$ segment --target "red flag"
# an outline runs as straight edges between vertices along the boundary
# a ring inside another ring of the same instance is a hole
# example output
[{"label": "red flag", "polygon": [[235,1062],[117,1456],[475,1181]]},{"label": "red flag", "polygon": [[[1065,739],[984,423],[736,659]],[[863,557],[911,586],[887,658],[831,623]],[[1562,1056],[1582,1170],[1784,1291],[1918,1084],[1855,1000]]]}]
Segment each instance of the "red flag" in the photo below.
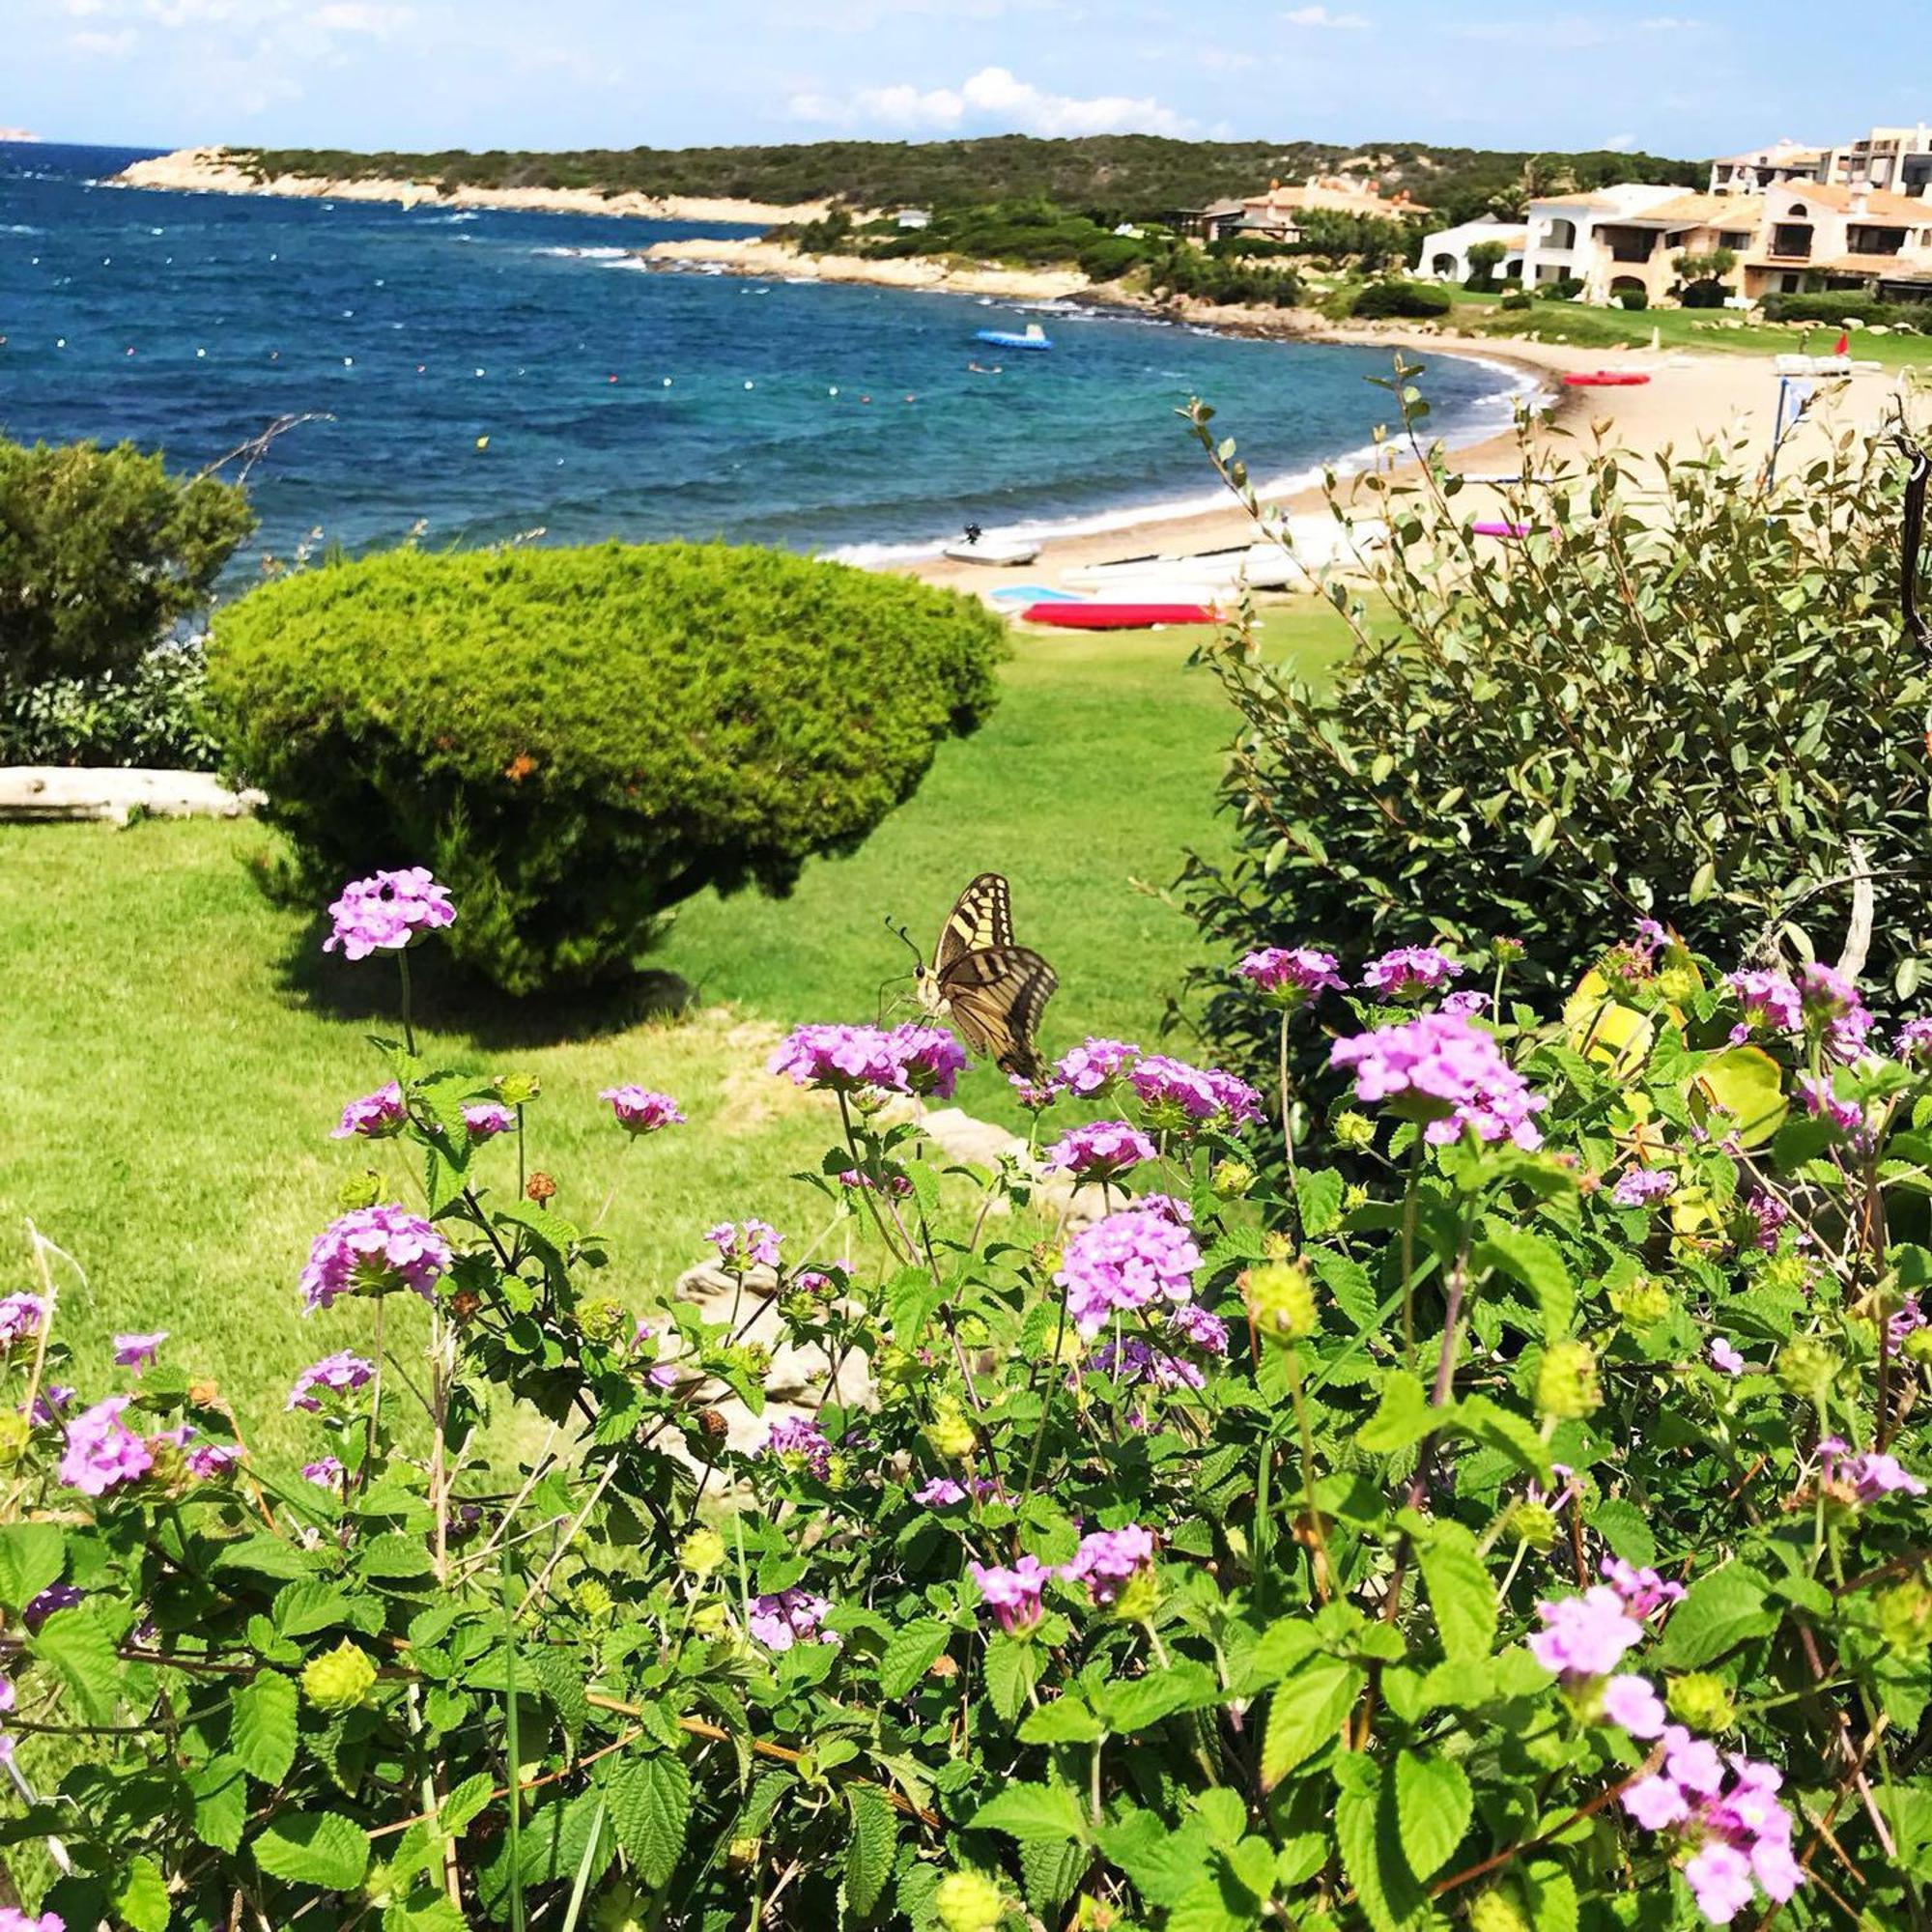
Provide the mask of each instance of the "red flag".
[{"label": "red flag", "polygon": [[1849,353],[1849,333],[1841,330],[1833,354],[1838,356],[1846,356]]}]

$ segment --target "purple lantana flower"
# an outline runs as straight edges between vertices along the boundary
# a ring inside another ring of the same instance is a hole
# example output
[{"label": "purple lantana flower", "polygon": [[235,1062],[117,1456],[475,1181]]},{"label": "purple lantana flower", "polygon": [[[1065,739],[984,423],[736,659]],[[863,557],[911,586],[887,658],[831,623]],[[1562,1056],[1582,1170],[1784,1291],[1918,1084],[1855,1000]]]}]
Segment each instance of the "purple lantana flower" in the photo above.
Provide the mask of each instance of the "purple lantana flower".
[{"label": "purple lantana flower", "polygon": [[914,1499],[923,1506],[931,1509],[950,1507],[966,1500],[968,1492],[957,1482],[948,1477],[938,1477],[929,1481],[915,1493]]},{"label": "purple lantana flower", "polygon": [[1641,1623],[1686,1595],[1683,1584],[1663,1577],[1656,1569],[1632,1565],[1622,1558],[1605,1558],[1599,1568],[1605,1583],[1617,1596],[1630,1615]]},{"label": "purple lantana flower", "polygon": [[337,1297],[347,1294],[379,1295],[402,1287],[433,1301],[437,1282],[451,1264],[451,1250],[431,1223],[396,1205],[383,1205],[345,1212],[316,1238],[298,1283],[307,1312],[329,1307]]},{"label": "purple lantana flower", "polygon": [[350,1351],[344,1350],[311,1364],[299,1373],[285,1405],[288,1410],[322,1411],[324,1396],[345,1396],[358,1391],[374,1378],[374,1363]]},{"label": "purple lantana flower", "polygon": [[1022,1554],[1012,1566],[985,1566],[972,1560],[967,1567],[984,1604],[991,1610],[1001,1630],[1011,1635],[1037,1627],[1043,1613],[1042,1595],[1045,1584],[1061,1573],[1043,1565],[1031,1554]]},{"label": "purple lantana flower", "polygon": [[40,1296],[22,1292],[0,1296],[0,1353],[8,1350],[20,1342],[37,1339],[46,1318],[46,1304]]},{"label": "purple lantana flower", "polygon": [[1707,1345],[1706,1354],[1712,1365],[1727,1376],[1736,1376],[1745,1372],[1747,1364],[1740,1351],[1723,1336],[1713,1336]]},{"label": "purple lantana flower", "polygon": [[706,1231],[704,1238],[716,1248],[722,1262],[730,1266],[742,1268],[756,1264],[778,1268],[782,1236],[762,1220],[752,1218],[742,1224],[721,1223]]},{"label": "purple lantana flower", "polygon": [[209,1480],[229,1472],[242,1462],[242,1452],[238,1444],[198,1444],[185,1449],[184,1464],[189,1474],[199,1480]]},{"label": "purple lantana flower", "polygon": [[408,1122],[408,1108],[399,1083],[392,1081],[375,1092],[350,1102],[344,1107],[338,1126],[331,1132],[331,1139],[357,1137],[374,1139],[393,1136]]},{"label": "purple lantana flower", "polygon": [[346,1474],[344,1463],[332,1455],[326,1455],[301,1466],[300,1475],[310,1483],[327,1489],[337,1488]]},{"label": "purple lantana flower", "polygon": [[1124,1121],[1109,1121],[1069,1127],[1045,1154],[1047,1165],[1067,1171],[1083,1181],[1109,1181],[1156,1155],[1156,1149],[1148,1136]]},{"label": "purple lantana flower", "polygon": [[1854,1500],[1862,1505],[1889,1494],[1922,1495],[1927,1492],[1925,1483],[1906,1470],[1893,1455],[1879,1451],[1850,1452],[1842,1437],[1827,1436],[1818,1443],[1821,1479],[1833,1487],[1851,1491]]},{"label": "purple lantana flower", "polygon": [[1149,1122],[1170,1131],[1181,1131],[1211,1122],[1236,1130],[1261,1121],[1263,1109],[1260,1094],[1243,1081],[1219,1069],[1202,1069],[1167,1056],[1145,1056],[1127,1071],[1126,1080],[1147,1110]]},{"label": "purple lantana flower", "polygon": [[1192,1276],[1201,1264],[1201,1253],[1188,1231],[1163,1209],[1141,1201],[1079,1232],[1067,1245],[1054,1282],[1065,1292],[1067,1311],[1081,1336],[1092,1339],[1116,1312],[1128,1312],[1162,1302],[1180,1303],[1192,1298]]},{"label": "purple lantana flower", "polygon": [[66,1583],[56,1582],[38,1593],[25,1606],[22,1613],[23,1624],[29,1633],[37,1632],[48,1618],[59,1611],[75,1607],[83,1602],[83,1593],[78,1587]]},{"label": "purple lantana flower", "polygon": [[790,1078],[795,1085],[830,1092],[855,1092],[865,1089],[949,1099],[968,1060],[958,1041],[944,1029],[905,1024],[889,1030],[874,1026],[819,1024],[797,1027],[768,1061],[769,1071]]},{"label": "purple lantana flower", "polygon": [[1439,990],[1466,970],[1435,947],[1406,947],[1391,950],[1364,966],[1363,985],[1385,1001],[1418,998]]},{"label": "purple lantana flower", "polygon": [[1267,948],[1248,952],[1234,969],[1236,976],[1244,979],[1284,1006],[1299,1006],[1324,990],[1346,990],[1346,981],[1339,974],[1335,955],[1308,947],[1292,948]]},{"label": "purple lantana flower", "polygon": [[1734,1025],[1729,1036],[1733,1043],[1743,1043],[1755,1031],[1789,1033],[1799,1030],[1802,1015],[1799,988],[1781,974],[1762,969],[1738,971],[1726,976],[1726,984],[1733,990],[1743,1009],[1743,1018]]},{"label": "purple lantana flower", "polygon": [[468,1138],[473,1143],[481,1143],[515,1128],[516,1121],[514,1110],[495,1100],[463,1104],[461,1111]]},{"label": "purple lantana flower", "polygon": [[1681,1868],[1702,1917],[1711,1924],[1725,1925],[1752,1903],[1755,1888],[1776,1904],[1790,1899],[1805,1875],[1792,1853],[1793,1820],[1777,1794],[1782,1779],[1775,1768],[1736,1752],[1723,1760],[1706,1741],[1694,1739],[1682,1725],[1669,1725],[1663,1731],[1664,1760],[1662,1771],[1636,1780],[1624,1790],[1619,1803],[1641,1829],[1675,1833],[1680,1850],[1690,1852]]},{"label": "purple lantana flower", "polygon": [[1676,1184],[1675,1175],[1667,1170],[1632,1167],[1621,1175],[1612,1191],[1612,1201],[1620,1208],[1642,1208],[1670,1193]]},{"label": "purple lantana flower", "polygon": [[795,1643],[815,1639],[824,1643],[837,1643],[836,1634],[820,1630],[823,1621],[832,1609],[828,1601],[794,1585],[780,1593],[754,1596],[749,1604],[748,1625],[753,1637],[773,1652],[788,1651]]},{"label": "purple lantana flower", "polygon": [[1082,1538],[1074,1556],[1060,1574],[1068,1580],[1086,1580],[1095,1605],[1114,1604],[1128,1581],[1152,1564],[1155,1545],[1151,1531],[1130,1523],[1118,1530],[1094,1532]]},{"label": "purple lantana flower", "polygon": [[113,1336],[113,1358],[116,1365],[142,1370],[149,1364],[168,1338],[168,1331],[152,1331],[141,1333],[124,1333]]},{"label": "purple lantana flower", "polygon": [[1076,1097],[1091,1098],[1099,1094],[1141,1056],[1139,1045],[1102,1037],[1090,1037],[1061,1058],[1054,1069],[1054,1078],[1062,1089]]},{"label": "purple lantana flower", "polygon": [[1543,1139],[1530,1116],[1546,1103],[1505,1061],[1492,1036],[1463,1017],[1433,1012],[1332,1043],[1330,1065],[1354,1069],[1354,1093],[1362,1101],[1394,1101],[1426,1123],[1424,1137],[1435,1145],[1453,1143],[1469,1127],[1484,1141],[1511,1140],[1517,1147],[1534,1150]]},{"label": "purple lantana flower", "polygon": [[1623,1655],[1643,1639],[1642,1626],[1630,1614],[1623,1597],[1613,1588],[1597,1584],[1579,1595],[1543,1601],[1535,1606],[1545,1628],[1528,1636],[1528,1647],[1538,1662],[1557,1676],[1572,1681],[1605,1677],[1614,1672]]},{"label": "purple lantana flower", "polygon": [[126,1396],[112,1396],[93,1406],[68,1424],[66,1449],[59,1465],[59,1480],[91,1497],[99,1497],[120,1484],[138,1481],[152,1469],[154,1458],[148,1442],[122,1419],[131,1400]]},{"label": "purple lantana flower", "polygon": [[832,1446],[813,1422],[802,1418],[782,1417],[769,1425],[759,1453],[774,1457],[788,1466],[800,1468],[820,1479],[826,1474]]},{"label": "purple lantana flower", "polygon": [[427,933],[452,924],[456,914],[445,888],[436,882],[428,868],[419,867],[377,873],[345,886],[341,897],[328,908],[334,924],[323,950],[333,951],[339,947],[348,960],[360,960],[379,951],[400,951]]},{"label": "purple lantana flower", "polygon": [[653,1133],[670,1125],[685,1123],[685,1117],[670,1096],[633,1084],[600,1091],[599,1098],[611,1104],[617,1124],[634,1136]]}]

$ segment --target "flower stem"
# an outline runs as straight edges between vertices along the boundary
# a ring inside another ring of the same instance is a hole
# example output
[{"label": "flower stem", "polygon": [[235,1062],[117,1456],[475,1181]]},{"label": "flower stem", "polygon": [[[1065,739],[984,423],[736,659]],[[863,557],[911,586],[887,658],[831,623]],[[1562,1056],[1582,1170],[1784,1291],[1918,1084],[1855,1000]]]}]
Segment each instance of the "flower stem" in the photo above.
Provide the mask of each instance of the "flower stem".
[{"label": "flower stem", "polygon": [[406,1050],[412,1059],[416,1051],[412,1023],[412,985],[407,948],[397,952],[400,979],[401,1000],[401,1011]]}]

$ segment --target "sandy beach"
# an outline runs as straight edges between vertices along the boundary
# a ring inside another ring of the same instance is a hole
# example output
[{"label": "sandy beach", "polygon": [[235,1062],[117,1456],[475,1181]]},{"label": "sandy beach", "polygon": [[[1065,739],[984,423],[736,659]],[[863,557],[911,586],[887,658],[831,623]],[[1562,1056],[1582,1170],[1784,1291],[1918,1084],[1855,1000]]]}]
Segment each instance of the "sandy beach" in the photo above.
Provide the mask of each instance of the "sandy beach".
[{"label": "sandy beach", "polygon": [[206,147],[182,150],[133,163],[108,181],[107,185],[177,191],[259,195],[466,209],[508,209],[565,213],[772,225],[818,218],[828,211],[825,202],[786,205],[710,197],[653,197],[628,192],[608,195],[594,190],[543,187],[496,188],[461,186],[445,194],[438,183],[393,179],[332,180],[293,174],[261,180],[241,166],[227,148]]}]

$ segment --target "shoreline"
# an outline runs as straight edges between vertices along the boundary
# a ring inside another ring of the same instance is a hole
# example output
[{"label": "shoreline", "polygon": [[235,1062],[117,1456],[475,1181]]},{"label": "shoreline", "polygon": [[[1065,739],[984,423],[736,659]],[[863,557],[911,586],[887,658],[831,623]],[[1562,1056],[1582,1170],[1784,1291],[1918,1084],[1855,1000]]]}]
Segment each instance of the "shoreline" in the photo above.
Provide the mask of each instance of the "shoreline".
[{"label": "shoreline", "polygon": [[489,209],[680,221],[713,221],[763,226],[819,218],[828,211],[829,203],[783,205],[718,197],[674,196],[651,197],[629,191],[609,195],[594,190],[546,187],[499,188],[461,186],[446,194],[438,183],[393,178],[333,179],[287,174],[263,181],[233,160],[235,151],[220,147],[186,148],[134,162],[102,182],[105,186],[174,192],[216,193],[468,210]]}]

